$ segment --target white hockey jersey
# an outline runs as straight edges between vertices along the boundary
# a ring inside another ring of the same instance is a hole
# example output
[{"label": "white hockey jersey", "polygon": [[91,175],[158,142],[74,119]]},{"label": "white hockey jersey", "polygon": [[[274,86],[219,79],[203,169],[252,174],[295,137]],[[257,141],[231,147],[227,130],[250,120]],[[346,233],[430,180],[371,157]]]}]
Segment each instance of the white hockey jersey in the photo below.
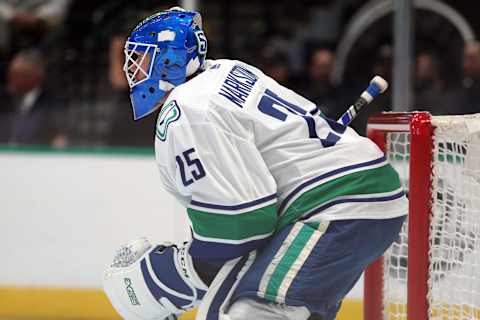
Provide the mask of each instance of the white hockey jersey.
[{"label": "white hockey jersey", "polygon": [[228,60],[216,60],[207,62],[206,70],[172,91],[159,114],[156,130],[156,158],[164,186],[185,205],[191,222],[193,238],[190,254],[195,257],[209,259],[228,259],[242,255],[265,244],[275,231],[292,222],[299,220],[314,222],[324,220],[392,218],[407,214],[407,203],[397,174],[387,161],[381,150],[370,140],[360,136],[353,130],[324,117],[313,103],[279,84],[256,68],[238,61]]}]

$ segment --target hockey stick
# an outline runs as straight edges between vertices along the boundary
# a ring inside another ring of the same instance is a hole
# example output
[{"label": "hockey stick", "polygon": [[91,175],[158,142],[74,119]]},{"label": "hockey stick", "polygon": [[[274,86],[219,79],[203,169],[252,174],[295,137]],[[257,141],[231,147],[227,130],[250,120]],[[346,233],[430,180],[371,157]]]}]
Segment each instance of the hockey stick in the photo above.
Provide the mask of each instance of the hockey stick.
[{"label": "hockey stick", "polygon": [[388,82],[379,76],[375,76],[371,81],[367,89],[363,92],[353,105],[339,118],[337,122],[345,126],[348,126],[358,113],[364,106],[368,104],[376,97],[385,92],[388,87]]}]

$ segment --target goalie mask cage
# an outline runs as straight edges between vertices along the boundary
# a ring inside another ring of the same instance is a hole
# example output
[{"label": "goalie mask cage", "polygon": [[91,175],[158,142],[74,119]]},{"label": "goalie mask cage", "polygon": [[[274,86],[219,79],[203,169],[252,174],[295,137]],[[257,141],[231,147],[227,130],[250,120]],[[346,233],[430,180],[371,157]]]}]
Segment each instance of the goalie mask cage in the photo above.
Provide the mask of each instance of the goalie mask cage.
[{"label": "goalie mask cage", "polygon": [[430,319],[455,320],[480,319],[480,114],[464,116],[432,116],[425,112],[408,113],[384,113],[370,117],[366,133],[386,154],[390,162],[398,172],[409,199],[409,215],[398,238],[382,257],[368,267],[365,273],[364,300],[364,320],[425,320]]}]

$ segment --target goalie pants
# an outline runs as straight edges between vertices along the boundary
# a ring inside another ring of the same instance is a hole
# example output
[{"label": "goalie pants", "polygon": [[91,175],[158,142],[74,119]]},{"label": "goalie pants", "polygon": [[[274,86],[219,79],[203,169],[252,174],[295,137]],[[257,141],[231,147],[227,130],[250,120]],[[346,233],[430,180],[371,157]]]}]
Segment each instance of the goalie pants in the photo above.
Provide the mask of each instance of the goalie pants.
[{"label": "goalie pants", "polygon": [[[262,309],[259,316],[272,309],[272,319],[285,319],[277,315],[280,309],[298,312],[293,308],[285,308],[285,306],[298,307],[306,307],[310,314],[320,316],[322,320],[334,320],[343,299],[357,281],[366,267],[383,253],[397,238],[406,216],[396,218],[377,220],[368,219],[325,222],[319,224],[298,222],[288,226],[276,234],[267,247],[261,251],[238,285],[232,297],[230,310],[234,320],[241,320],[242,309],[235,305],[236,302],[245,305],[246,301],[251,300],[271,306]],[[259,319],[250,311],[252,303],[246,303],[248,311],[245,315],[245,319]]]}]

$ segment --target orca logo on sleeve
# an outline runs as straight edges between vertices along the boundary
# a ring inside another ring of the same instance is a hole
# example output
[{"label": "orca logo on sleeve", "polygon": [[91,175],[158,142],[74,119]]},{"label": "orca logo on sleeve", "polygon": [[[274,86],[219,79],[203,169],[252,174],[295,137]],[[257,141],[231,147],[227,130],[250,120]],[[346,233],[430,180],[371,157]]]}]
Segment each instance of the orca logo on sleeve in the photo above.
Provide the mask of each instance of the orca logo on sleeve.
[{"label": "orca logo on sleeve", "polygon": [[158,118],[157,122],[156,133],[157,138],[162,141],[166,140],[168,128],[170,124],[178,120],[181,114],[180,109],[177,104],[175,100],[173,100],[167,104],[168,105],[163,106]]}]

